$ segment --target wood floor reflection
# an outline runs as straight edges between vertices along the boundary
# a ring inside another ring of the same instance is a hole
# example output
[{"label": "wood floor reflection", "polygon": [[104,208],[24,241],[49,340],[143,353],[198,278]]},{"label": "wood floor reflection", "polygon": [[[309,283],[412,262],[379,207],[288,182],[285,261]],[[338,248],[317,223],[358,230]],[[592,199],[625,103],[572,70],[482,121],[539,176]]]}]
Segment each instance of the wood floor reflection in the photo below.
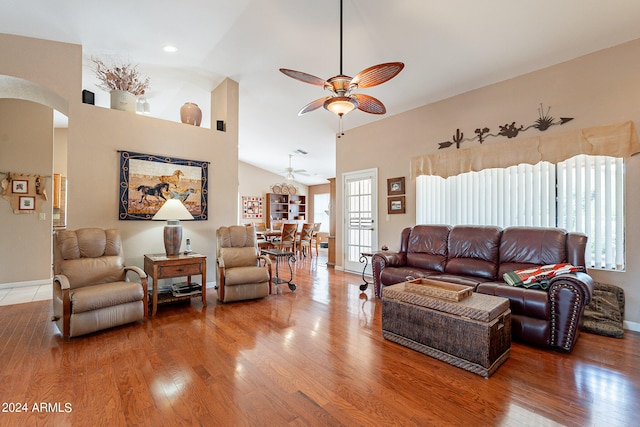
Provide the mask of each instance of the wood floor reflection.
[{"label": "wood floor reflection", "polygon": [[488,380],[385,340],[381,337],[380,301],[373,298],[371,289],[360,293],[361,276],[326,268],[326,255],[302,260],[295,264],[295,293],[280,285],[281,293],[261,300],[226,304],[217,303],[214,289],[209,291],[206,310],[197,298],[186,304],[160,307],[155,319],[67,341],[62,340],[50,318],[52,313],[50,300],[0,307],[0,425],[121,426],[199,425],[204,426],[269,426],[506,425],[628,426],[637,423],[640,403],[640,334],[626,331],[624,340],[583,333],[570,356],[513,342],[510,359]]}]

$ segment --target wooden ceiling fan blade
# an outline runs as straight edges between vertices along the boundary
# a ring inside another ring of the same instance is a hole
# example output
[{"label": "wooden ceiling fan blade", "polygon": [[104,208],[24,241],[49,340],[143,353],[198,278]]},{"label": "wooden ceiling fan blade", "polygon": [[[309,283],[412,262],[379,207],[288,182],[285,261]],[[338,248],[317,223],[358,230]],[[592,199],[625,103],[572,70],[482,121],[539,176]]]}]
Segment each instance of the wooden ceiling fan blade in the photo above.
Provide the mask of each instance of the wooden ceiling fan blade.
[{"label": "wooden ceiling fan blade", "polygon": [[375,65],[364,70],[357,74],[352,80],[350,85],[360,88],[367,88],[381,84],[395,77],[404,67],[404,63],[400,62],[389,62],[391,63],[386,63]]},{"label": "wooden ceiling fan blade", "polygon": [[326,80],[320,78],[300,71],[290,70],[291,69],[280,68],[280,71],[284,74],[290,77],[303,82],[318,86],[323,86],[326,84]]},{"label": "wooden ceiling fan blade", "polygon": [[315,100],[311,102],[302,108],[298,114],[300,116],[307,113],[315,110],[323,106],[324,102],[331,97],[324,97]]},{"label": "wooden ceiling fan blade", "polygon": [[372,114],[386,114],[386,109],[383,103],[377,99],[371,96],[362,94],[354,94],[350,96],[356,99],[359,105],[358,108],[360,110]]}]

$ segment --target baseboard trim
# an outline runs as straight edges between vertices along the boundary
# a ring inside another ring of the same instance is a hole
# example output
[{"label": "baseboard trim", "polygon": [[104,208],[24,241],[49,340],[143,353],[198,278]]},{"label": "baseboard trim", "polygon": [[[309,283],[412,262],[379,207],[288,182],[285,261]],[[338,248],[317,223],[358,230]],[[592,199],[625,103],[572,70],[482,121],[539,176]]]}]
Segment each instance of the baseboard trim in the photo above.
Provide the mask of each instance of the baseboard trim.
[{"label": "baseboard trim", "polygon": [[[25,287],[46,285],[51,284],[53,279],[52,278],[48,279],[45,279],[29,281],[18,282],[0,283],[0,289],[7,289]],[[213,281],[214,282],[207,282],[206,289],[215,288],[217,282]]]},{"label": "baseboard trim", "polygon": [[25,287],[36,286],[47,285],[52,283],[52,278],[47,279],[43,279],[30,281],[4,283],[0,284],[0,289],[5,289]]},{"label": "baseboard trim", "polygon": [[623,324],[623,328],[629,330],[637,332],[640,332],[640,323],[628,321],[624,321]]}]

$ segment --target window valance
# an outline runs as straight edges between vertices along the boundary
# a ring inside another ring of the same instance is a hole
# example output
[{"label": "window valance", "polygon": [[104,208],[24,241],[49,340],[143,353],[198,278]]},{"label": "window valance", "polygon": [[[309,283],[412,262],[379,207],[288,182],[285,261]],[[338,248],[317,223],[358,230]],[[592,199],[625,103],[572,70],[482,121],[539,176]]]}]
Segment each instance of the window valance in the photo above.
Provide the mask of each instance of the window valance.
[{"label": "window valance", "polygon": [[493,168],[504,168],[522,163],[531,164],[547,161],[554,164],[563,161],[579,154],[598,155],[627,158],[640,152],[640,146],[633,121],[625,122],[529,138],[518,139],[463,149],[443,151],[411,158],[411,178],[421,175],[436,175],[445,178],[467,172]]}]

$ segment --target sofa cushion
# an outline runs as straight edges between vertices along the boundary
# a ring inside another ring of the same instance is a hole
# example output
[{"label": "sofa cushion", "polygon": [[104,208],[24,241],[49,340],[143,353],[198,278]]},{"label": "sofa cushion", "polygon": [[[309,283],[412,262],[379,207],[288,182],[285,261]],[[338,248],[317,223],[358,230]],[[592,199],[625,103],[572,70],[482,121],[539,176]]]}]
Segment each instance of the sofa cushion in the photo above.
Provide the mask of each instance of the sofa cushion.
[{"label": "sofa cushion", "polygon": [[386,267],[381,274],[381,282],[387,284],[393,284],[407,281],[413,278],[422,278],[429,277],[435,274],[441,274],[441,272],[432,270],[428,270],[405,266],[401,267]]},{"label": "sofa cushion", "polygon": [[478,285],[482,283],[487,282],[489,280],[474,276],[453,275],[451,274],[443,273],[441,274],[434,274],[429,276],[430,279],[439,280],[451,283],[473,287],[474,291]]},{"label": "sofa cushion", "polygon": [[444,271],[447,257],[448,245],[448,240],[451,227],[446,225],[416,225],[412,229],[408,238],[407,251],[407,266],[412,267],[440,272]]},{"label": "sofa cushion", "polygon": [[475,276],[482,279],[493,280],[497,279],[499,256],[498,258],[502,230],[498,227],[492,226],[456,226],[451,231],[449,235],[448,252],[449,259],[446,264],[445,272],[452,275]]},{"label": "sofa cushion", "polygon": [[477,285],[476,292],[486,294],[502,297],[510,300],[510,306],[512,313],[529,317],[548,320],[550,316],[550,309],[549,296],[547,291],[510,286],[504,283],[498,282],[488,282]]},{"label": "sofa cushion", "polygon": [[554,228],[519,227],[511,227],[505,229],[502,234],[499,253],[500,265],[497,277],[502,277],[505,273],[517,270],[526,269],[544,265],[562,263],[567,262],[566,239],[566,231]]}]

